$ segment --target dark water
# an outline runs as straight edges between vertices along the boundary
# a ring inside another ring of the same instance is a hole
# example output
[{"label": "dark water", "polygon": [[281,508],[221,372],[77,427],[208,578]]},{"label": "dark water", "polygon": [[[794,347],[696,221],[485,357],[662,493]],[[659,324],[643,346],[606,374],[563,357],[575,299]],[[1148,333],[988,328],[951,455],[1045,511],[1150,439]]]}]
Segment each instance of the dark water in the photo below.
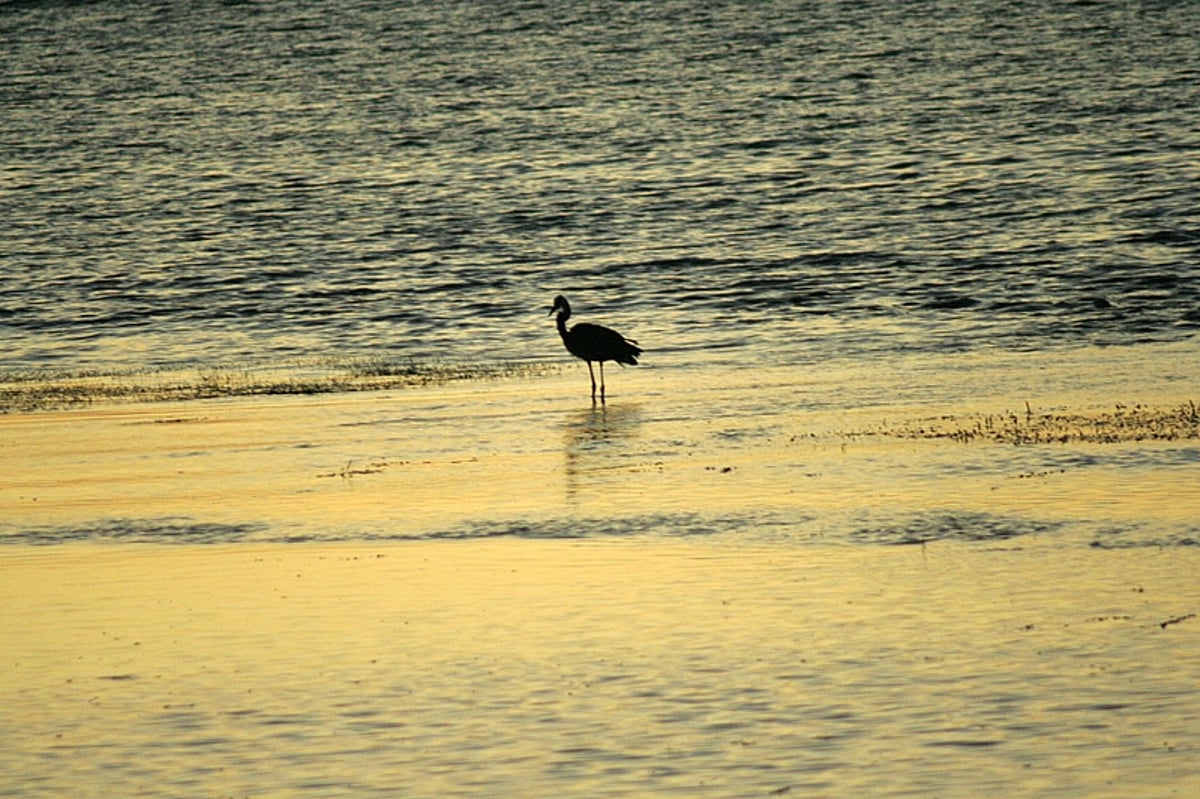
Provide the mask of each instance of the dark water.
[{"label": "dark water", "polygon": [[568,292],[579,310],[634,330],[662,366],[727,361],[788,363],[924,352],[1150,342],[1190,338],[1200,326],[1200,6],[1193,2],[915,2],[400,3],[342,2],[199,3],[0,3],[0,207],[6,230],[0,253],[0,313],[7,368],[76,370],[374,355],[465,360],[561,357],[545,312],[556,292]]}]

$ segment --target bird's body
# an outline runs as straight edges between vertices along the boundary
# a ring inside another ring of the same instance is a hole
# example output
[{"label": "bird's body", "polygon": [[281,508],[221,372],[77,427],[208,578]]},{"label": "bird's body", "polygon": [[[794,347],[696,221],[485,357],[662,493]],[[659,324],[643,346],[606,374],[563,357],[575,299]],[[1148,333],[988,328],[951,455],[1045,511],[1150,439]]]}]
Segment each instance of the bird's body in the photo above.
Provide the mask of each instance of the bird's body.
[{"label": "bird's body", "polygon": [[592,383],[592,398],[595,399],[596,383],[592,363],[599,363],[601,376],[600,391],[601,402],[605,401],[603,365],[604,361],[613,361],[622,364],[637,365],[637,358],[643,351],[636,342],[605,326],[588,323],[579,323],[569,328],[565,325],[571,314],[571,308],[565,297],[559,295],[555,299],[551,314],[557,313],[556,322],[558,331],[567,350],[573,355],[587,362]]}]

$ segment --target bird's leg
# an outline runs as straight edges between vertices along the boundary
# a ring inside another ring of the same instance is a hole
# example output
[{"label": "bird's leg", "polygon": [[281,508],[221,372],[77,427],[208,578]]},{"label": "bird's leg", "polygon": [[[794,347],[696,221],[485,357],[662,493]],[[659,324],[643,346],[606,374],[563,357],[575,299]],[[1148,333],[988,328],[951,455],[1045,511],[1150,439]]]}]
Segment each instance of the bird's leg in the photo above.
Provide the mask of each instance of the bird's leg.
[{"label": "bird's leg", "polygon": [[604,404],[605,402],[605,386],[603,366],[603,361],[600,361],[599,364],[601,379],[601,403]]},{"label": "bird's leg", "polygon": [[586,361],[589,369],[589,373],[591,380],[591,396],[594,402],[596,391],[596,384],[595,377],[591,361]]}]

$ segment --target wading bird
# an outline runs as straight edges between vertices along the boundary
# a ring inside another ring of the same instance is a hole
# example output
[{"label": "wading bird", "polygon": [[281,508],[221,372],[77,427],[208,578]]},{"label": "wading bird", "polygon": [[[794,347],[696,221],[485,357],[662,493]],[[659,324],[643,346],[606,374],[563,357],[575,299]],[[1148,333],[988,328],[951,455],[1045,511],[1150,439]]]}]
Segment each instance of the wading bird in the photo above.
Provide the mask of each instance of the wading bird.
[{"label": "wading bird", "polygon": [[571,308],[565,297],[560,295],[555,298],[550,314],[557,312],[557,329],[567,350],[573,355],[587,362],[591,378],[592,400],[596,395],[596,381],[592,366],[593,361],[600,364],[600,401],[605,402],[605,391],[603,365],[604,361],[614,361],[620,364],[637,365],[637,358],[642,352],[636,341],[630,340],[610,328],[590,323],[579,323],[568,329],[565,322],[571,317]]}]

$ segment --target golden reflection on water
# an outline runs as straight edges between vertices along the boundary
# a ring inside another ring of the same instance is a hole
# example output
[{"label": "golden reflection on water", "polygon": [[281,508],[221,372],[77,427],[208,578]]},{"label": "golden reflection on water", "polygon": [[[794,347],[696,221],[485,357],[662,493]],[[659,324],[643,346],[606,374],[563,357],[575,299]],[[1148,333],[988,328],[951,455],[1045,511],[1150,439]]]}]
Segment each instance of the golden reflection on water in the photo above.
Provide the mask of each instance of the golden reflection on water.
[{"label": "golden reflection on water", "polygon": [[26,796],[107,795],[403,795],[640,796],[673,793],[760,797],[790,789],[802,795],[1186,795],[1200,777],[1193,722],[1200,710],[1200,641],[1187,614],[1200,608],[1196,551],[1118,551],[1034,546],[1018,549],[941,544],[922,547],[740,547],[707,540],[586,542],[487,540],[380,545],[179,548],[76,545],[20,552],[0,572],[3,732],[0,785]]},{"label": "golden reflection on water", "polygon": [[[574,505],[576,499],[590,487],[615,471],[622,472],[631,467],[629,453],[630,449],[637,451],[637,440],[642,416],[640,403],[623,402],[610,405],[594,404],[589,408],[570,411],[564,419],[564,474],[568,505]],[[620,447],[626,458],[612,458],[613,447]]]}]

